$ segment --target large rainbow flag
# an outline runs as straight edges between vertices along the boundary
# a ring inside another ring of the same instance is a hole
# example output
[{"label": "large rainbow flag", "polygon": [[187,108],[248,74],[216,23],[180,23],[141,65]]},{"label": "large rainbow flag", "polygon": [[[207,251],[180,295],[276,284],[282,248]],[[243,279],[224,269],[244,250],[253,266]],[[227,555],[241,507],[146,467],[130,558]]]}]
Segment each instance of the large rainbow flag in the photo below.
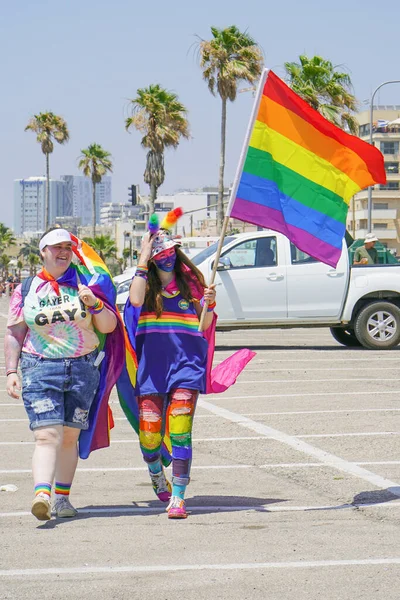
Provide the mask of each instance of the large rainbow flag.
[{"label": "large rainbow flag", "polygon": [[72,266],[76,269],[79,281],[90,288],[97,297],[102,299],[105,304],[117,317],[117,327],[113,332],[106,335],[96,332],[100,340],[99,350],[104,352],[104,358],[100,365],[100,383],[89,413],[89,429],[81,432],[79,438],[79,456],[86,459],[93,450],[109,446],[110,442],[110,430],[113,426],[112,413],[108,403],[111,391],[125,366],[126,356],[134,351],[126,346],[126,335],[123,323],[115,306],[116,290],[111,276],[106,265],[94,250],[88,244],[71,234],[71,238],[73,242],[73,251],[78,260]]},{"label": "large rainbow flag", "polygon": [[341,253],[349,202],[352,196],[365,187],[386,181],[383,156],[378,149],[333,125],[312,108],[271,71],[265,70],[260,84],[246,146],[243,168],[239,172],[226,215],[283,233],[300,249],[335,268]]}]

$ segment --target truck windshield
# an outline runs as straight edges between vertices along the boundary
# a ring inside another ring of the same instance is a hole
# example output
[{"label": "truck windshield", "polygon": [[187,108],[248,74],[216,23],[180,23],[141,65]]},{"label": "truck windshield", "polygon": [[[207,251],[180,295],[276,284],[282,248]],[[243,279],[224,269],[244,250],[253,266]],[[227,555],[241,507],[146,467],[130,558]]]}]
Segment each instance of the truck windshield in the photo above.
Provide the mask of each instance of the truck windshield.
[{"label": "truck windshield", "polygon": [[[218,246],[218,242],[216,242],[211,245],[203,250],[198,254],[191,259],[192,263],[197,266],[201,264],[205,260],[211,256],[216,252]],[[223,246],[234,240],[236,238],[229,236],[224,238],[223,242]]]}]

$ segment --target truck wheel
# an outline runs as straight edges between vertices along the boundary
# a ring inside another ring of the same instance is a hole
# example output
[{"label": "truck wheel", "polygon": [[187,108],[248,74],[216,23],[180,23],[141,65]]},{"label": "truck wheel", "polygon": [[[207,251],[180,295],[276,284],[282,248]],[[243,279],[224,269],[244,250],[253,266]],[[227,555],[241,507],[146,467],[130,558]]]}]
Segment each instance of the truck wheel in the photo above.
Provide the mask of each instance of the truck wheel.
[{"label": "truck wheel", "polygon": [[343,345],[347,347],[360,347],[361,345],[360,341],[356,337],[353,328],[331,327],[330,330],[332,335],[336,341]]},{"label": "truck wheel", "polygon": [[400,343],[400,311],[397,306],[389,302],[375,302],[368,305],[360,311],[355,321],[354,330],[358,339],[363,346],[370,349],[389,349],[394,347]]}]

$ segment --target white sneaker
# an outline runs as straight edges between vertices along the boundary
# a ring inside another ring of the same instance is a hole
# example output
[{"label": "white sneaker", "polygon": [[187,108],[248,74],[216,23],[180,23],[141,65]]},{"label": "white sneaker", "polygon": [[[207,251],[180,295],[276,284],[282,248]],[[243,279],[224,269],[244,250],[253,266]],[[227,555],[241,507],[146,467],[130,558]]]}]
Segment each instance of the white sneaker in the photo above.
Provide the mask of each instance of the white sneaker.
[{"label": "white sneaker", "polygon": [[68,497],[62,496],[57,498],[54,504],[54,511],[56,512],[56,516],[60,518],[68,518],[75,517],[78,512],[71,504]]},{"label": "white sneaker", "polygon": [[35,497],[32,503],[31,512],[37,519],[43,521],[50,520],[51,516],[51,505],[50,500],[47,496],[39,494],[39,495]]}]

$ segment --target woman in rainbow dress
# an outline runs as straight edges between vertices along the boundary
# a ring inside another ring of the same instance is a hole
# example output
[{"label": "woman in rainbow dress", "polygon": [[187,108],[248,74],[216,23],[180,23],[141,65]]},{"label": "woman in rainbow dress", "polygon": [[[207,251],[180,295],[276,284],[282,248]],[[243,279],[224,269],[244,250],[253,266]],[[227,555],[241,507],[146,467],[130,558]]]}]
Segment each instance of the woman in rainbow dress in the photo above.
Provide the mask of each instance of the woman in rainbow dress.
[{"label": "woman in rainbow dress", "polygon": [[[168,213],[159,230],[156,215],[151,216],[149,227],[150,231],[144,236],[138,266],[130,288],[129,300],[125,309],[125,321],[130,339],[136,347],[138,363],[137,379],[135,390],[139,414],[139,440],[143,458],[147,464],[155,493],[161,501],[168,503],[167,510],[169,519],[186,519],[185,492],[189,482],[192,457],[192,425],[199,393],[212,391],[209,384],[213,342],[207,335],[215,331],[215,317],[216,294],[214,285],[207,286],[201,273],[179,248],[179,241],[172,237],[170,230],[181,212],[180,208]],[[232,384],[241,370],[254,354],[247,350],[236,361],[230,372],[232,376],[230,382],[223,381],[217,382],[220,392]],[[172,457],[172,487],[165,475],[162,464],[168,464]],[[199,321],[204,304],[207,311],[202,332],[199,331]],[[136,318],[131,317],[136,311]]]},{"label": "woman in rainbow dress", "polygon": [[[78,460],[78,439],[81,432],[88,433],[90,411],[100,391],[106,402],[99,401],[98,407],[103,416],[103,421],[107,422],[108,396],[118,374],[115,364],[121,363],[124,342],[122,325],[118,322],[113,305],[113,284],[106,267],[92,249],[62,228],[54,228],[42,236],[39,247],[44,267],[37,275],[18,285],[11,299],[5,341],[7,392],[12,398],[19,399],[21,387],[17,370],[20,363],[22,378],[22,398],[35,439],[35,446],[32,463],[35,493],[31,511],[38,520],[48,520],[51,516],[51,491],[55,478],[55,512],[58,517],[73,517],[78,513],[68,499]],[[92,432],[81,455],[85,458],[91,450],[108,444],[107,424],[103,441],[97,434],[96,444],[92,443]],[[82,244],[97,262],[97,273],[91,262],[91,271],[85,262]],[[112,345],[121,348],[121,356],[111,361]],[[98,354],[102,337],[105,352]],[[73,253],[77,259],[72,265]],[[100,368],[100,359],[106,357]]]}]

